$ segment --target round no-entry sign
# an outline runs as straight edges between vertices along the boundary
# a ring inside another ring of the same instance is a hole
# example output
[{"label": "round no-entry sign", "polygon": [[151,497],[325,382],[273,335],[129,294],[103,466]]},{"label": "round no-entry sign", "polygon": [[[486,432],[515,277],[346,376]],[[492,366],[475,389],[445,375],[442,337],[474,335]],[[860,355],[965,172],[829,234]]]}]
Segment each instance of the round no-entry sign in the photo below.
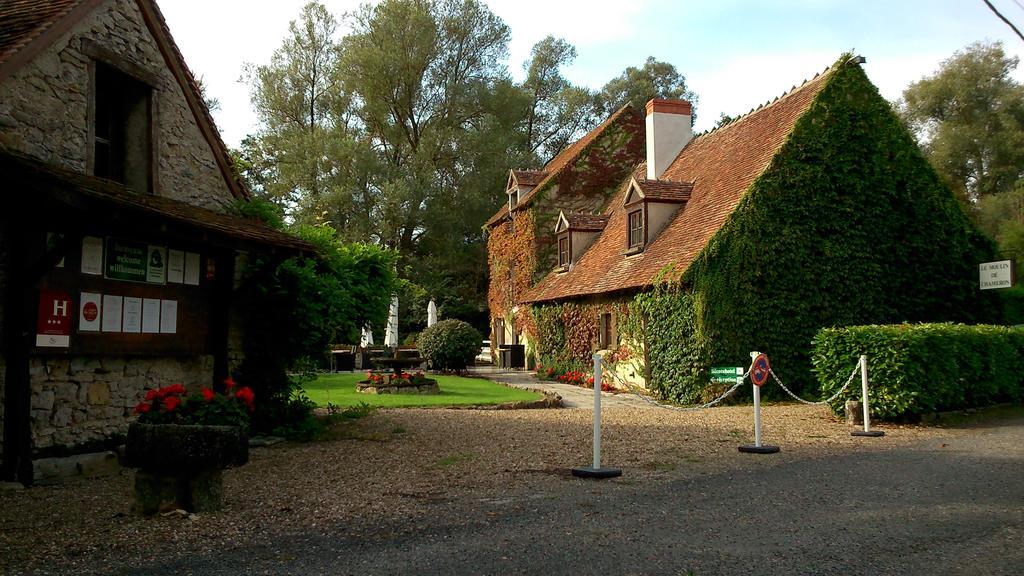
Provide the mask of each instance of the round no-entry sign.
[{"label": "round no-entry sign", "polygon": [[752,383],[760,388],[767,380],[770,369],[770,365],[767,356],[762,353],[755,357],[752,363],[750,375]]}]

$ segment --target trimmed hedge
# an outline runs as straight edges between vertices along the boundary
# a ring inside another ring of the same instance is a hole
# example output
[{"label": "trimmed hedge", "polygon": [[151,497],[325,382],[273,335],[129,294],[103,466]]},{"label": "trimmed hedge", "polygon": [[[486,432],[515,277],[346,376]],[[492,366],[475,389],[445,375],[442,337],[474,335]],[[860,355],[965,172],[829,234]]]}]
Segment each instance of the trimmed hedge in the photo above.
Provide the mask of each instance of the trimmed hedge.
[{"label": "trimmed hedge", "polygon": [[[941,323],[858,326],[823,329],[814,336],[812,362],[824,396],[831,396],[843,385],[861,354],[868,355],[871,412],[874,417],[882,419],[900,419],[933,412],[983,406],[1005,401],[1020,401],[1024,393],[1022,378],[1024,371],[1024,330],[1005,326]],[[830,406],[836,414],[842,414],[846,400],[860,398],[859,380]]]},{"label": "trimmed hedge", "polygon": [[447,319],[438,322],[422,331],[419,336],[417,344],[420,353],[428,362],[431,368],[438,370],[462,370],[473,363],[476,356],[480,351],[483,338],[479,332],[466,322],[454,319]]}]

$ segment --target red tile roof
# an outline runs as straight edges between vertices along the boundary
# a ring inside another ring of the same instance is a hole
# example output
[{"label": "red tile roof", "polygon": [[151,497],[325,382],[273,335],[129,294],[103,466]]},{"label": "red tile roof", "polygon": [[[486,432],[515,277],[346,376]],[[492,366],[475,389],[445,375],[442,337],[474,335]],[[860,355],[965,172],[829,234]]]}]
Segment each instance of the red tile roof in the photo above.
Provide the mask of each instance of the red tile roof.
[{"label": "red tile roof", "polygon": [[0,63],[7,61],[13,54],[23,48],[65,16],[83,0],[0,0]]},{"label": "red tile roof", "polygon": [[644,200],[653,201],[678,202],[685,202],[689,200],[693,189],[693,182],[683,182],[663,180],[636,180],[637,187],[639,188]]},{"label": "red tile roof", "polygon": [[[42,49],[57,38],[57,32],[68,29],[105,1],[103,0],[0,0],[0,79],[5,78],[30,60]],[[214,157],[231,192],[235,197],[249,198],[250,194],[236,172],[228,150],[201,95],[196,81],[174,40],[165,19],[154,0],[135,0],[138,8],[172,74],[178,82],[200,130],[213,152]]]},{"label": "red tile roof", "polygon": [[[677,276],[685,270],[724,223],[751,185],[765,170],[792,130],[798,118],[807,111],[831,74],[827,71],[775,101],[727,125],[696,137],[684,148],[662,176],[666,180],[693,183],[691,194],[685,206],[651,243],[639,254],[626,256],[626,211],[619,195],[605,208],[610,220],[605,230],[570,271],[560,274],[549,274],[524,297],[523,302],[536,302],[649,287],[663,269],[672,265]],[[641,165],[634,172],[634,178],[643,179],[645,166]],[[619,192],[624,195],[630,186],[627,180]]]},{"label": "red tile roof", "polygon": [[578,214],[565,214],[568,225],[567,230],[580,231],[600,231],[604,229],[608,221],[608,215]]},{"label": "red tile roof", "polygon": [[547,172],[534,170],[512,170],[513,174],[517,183],[522,186],[535,186],[541,182],[547,174]]},{"label": "red tile roof", "polygon": [[[523,196],[512,210],[518,210],[529,205],[533,198],[550,182],[554,180],[568,167],[609,127],[620,122],[630,122],[637,123],[639,131],[643,129],[643,117],[631,105],[627,104],[618,110],[579,140],[564,149],[545,165],[543,172],[547,174],[530,192]],[[505,206],[500,209],[485,223],[485,227],[489,228],[509,215],[509,207]]]}]

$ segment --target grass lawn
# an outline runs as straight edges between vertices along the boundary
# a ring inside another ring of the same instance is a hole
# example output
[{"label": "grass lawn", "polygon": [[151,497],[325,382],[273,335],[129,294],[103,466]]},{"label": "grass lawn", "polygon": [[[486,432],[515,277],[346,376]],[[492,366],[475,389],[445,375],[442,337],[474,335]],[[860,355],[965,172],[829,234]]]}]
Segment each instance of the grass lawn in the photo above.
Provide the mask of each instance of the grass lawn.
[{"label": "grass lawn", "polygon": [[522,401],[531,401],[541,399],[541,394],[525,390],[510,388],[479,378],[466,378],[455,376],[430,376],[438,381],[441,393],[436,395],[400,394],[368,394],[356,392],[355,388],[356,382],[365,378],[365,372],[343,373],[323,374],[315,381],[304,386],[305,393],[319,406],[326,407],[328,403],[343,407],[356,405],[363,403],[375,407],[436,407],[458,405],[480,405]]}]

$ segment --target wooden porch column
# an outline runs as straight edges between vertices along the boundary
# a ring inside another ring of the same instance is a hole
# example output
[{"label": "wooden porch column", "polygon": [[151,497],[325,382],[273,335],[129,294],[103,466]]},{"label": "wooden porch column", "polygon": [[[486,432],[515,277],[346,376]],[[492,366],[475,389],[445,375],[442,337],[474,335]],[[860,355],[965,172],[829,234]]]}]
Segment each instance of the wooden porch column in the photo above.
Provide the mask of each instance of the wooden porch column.
[{"label": "wooden porch column", "polygon": [[6,365],[4,392],[4,453],[2,477],[6,481],[18,481],[26,485],[31,483],[33,475],[30,418],[31,393],[30,388],[29,356],[32,333],[33,292],[27,249],[29,239],[23,224],[14,219],[3,222],[3,239],[7,253],[6,281],[4,315],[4,353]]}]

